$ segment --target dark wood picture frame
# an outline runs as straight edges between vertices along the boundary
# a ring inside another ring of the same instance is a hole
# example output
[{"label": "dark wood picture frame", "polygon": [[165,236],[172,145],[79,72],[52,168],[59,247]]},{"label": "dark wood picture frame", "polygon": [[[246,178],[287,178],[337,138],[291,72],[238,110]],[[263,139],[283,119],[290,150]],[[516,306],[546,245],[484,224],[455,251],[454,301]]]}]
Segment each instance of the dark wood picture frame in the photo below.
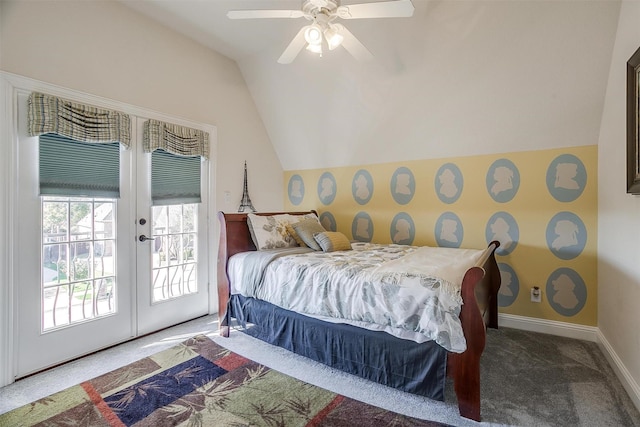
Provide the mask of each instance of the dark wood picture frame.
[{"label": "dark wood picture frame", "polygon": [[639,141],[640,132],[640,47],[631,57],[627,62],[627,193],[638,195],[640,194],[640,139]]}]

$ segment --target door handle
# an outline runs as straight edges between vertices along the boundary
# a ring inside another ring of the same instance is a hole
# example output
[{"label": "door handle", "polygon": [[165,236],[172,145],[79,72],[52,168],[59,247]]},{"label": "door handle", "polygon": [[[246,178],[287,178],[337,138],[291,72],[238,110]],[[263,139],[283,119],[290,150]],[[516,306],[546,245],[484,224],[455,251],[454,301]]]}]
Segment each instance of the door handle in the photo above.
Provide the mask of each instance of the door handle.
[{"label": "door handle", "polygon": [[141,235],[140,235],[138,239],[140,242],[144,242],[148,240],[155,240],[155,238],[150,238],[143,234]]}]

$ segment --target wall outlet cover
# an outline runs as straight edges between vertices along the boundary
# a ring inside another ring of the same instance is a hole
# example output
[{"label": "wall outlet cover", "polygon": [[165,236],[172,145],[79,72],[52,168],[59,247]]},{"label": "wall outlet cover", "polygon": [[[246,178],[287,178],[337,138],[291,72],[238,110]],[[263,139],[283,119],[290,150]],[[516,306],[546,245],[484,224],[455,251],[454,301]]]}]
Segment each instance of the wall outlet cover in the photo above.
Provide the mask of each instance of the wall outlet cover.
[{"label": "wall outlet cover", "polygon": [[541,298],[542,290],[539,288],[537,288],[533,287],[535,288],[531,288],[531,301],[534,302],[539,303],[541,302]]}]

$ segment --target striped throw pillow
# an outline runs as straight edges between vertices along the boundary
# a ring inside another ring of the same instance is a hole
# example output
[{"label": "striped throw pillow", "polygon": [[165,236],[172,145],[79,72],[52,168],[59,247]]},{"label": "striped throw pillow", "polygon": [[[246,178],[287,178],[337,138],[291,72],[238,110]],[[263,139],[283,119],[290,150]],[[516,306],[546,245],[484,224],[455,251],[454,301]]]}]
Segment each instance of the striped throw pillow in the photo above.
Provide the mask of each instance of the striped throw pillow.
[{"label": "striped throw pillow", "polygon": [[315,240],[324,252],[328,252],[350,250],[352,249],[349,239],[341,232],[331,232],[327,231],[323,232],[314,234],[314,238]]}]

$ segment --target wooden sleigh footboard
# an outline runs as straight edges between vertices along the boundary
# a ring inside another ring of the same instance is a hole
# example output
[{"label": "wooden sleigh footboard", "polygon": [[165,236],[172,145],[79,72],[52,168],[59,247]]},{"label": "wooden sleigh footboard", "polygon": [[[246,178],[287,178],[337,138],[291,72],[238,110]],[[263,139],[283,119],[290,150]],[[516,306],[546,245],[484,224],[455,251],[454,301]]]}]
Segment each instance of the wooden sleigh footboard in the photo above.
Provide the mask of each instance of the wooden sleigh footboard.
[{"label": "wooden sleigh footboard", "polygon": [[[485,347],[487,327],[498,328],[498,315],[497,296],[500,285],[500,276],[494,252],[499,246],[499,242],[495,241],[490,243],[475,266],[469,269],[464,276],[461,290],[463,302],[460,318],[468,349],[462,353],[448,353],[447,364],[447,375],[452,377],[461,416],[480,421],[480,359]],[[229,337],[229,327],[230,283],[227,271],[228,259],[237,253],[256,250],[247,225],[247,213],[228,213],[218,212],[220,224],[220,244],[218,254],[217,267],[220,331],[221,336]],[[303,215],[311,212],[258,213],[258,215],[275,215],[283,213]]]},{"label": "wooden sleigh footboard", "polygon": [[467,345],[467,350],[462,353],[448,353],[447,374],[454,380],[454,387],[458,401],[459,411],[461,416],[480,422],[480,359],[485,347],[486,339],[486,327],[498,328],[498,315],[497,296],[500,285],[500,275],[495,256],[495,251],[499,246],[499,242],[494,241],[489,244],[478,263],[467,271],[464,277],[461,290],[463,302],[460,315],[463,331]]}]

